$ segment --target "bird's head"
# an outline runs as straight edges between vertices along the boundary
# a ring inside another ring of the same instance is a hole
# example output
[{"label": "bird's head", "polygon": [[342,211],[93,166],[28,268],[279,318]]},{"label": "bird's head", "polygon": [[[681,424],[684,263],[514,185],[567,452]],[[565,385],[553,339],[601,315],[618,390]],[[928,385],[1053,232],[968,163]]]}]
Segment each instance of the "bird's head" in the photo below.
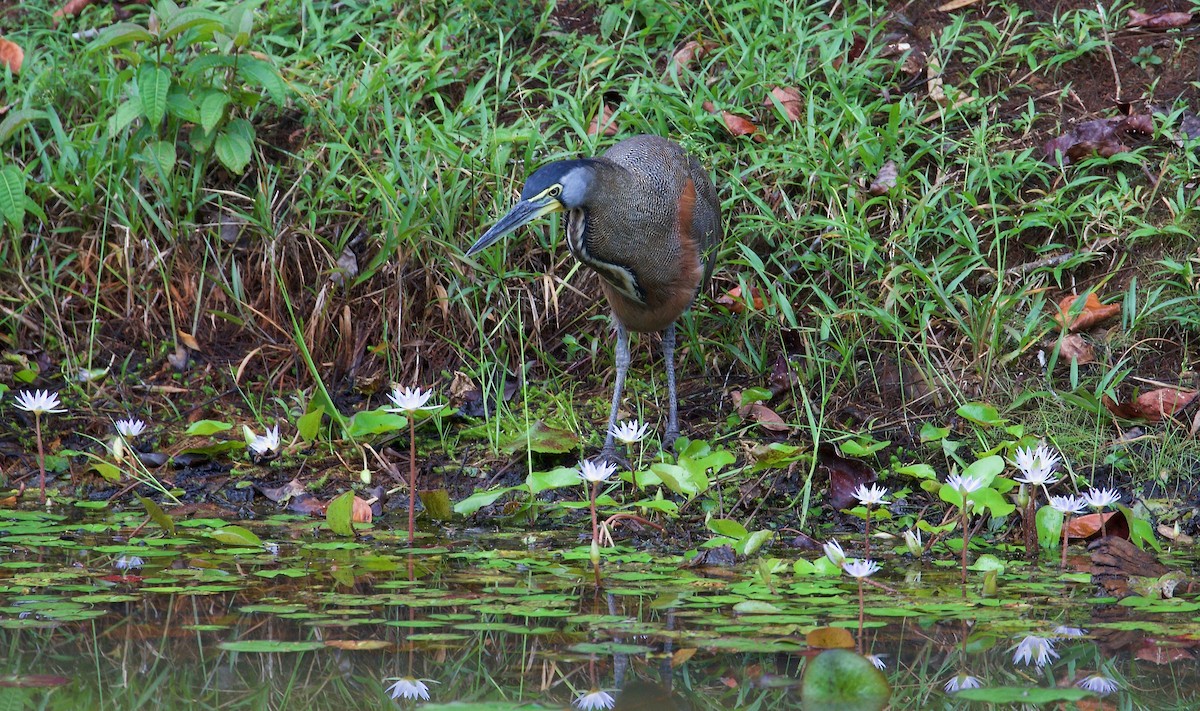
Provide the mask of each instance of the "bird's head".
[{"label": "bird's head", "polygon": [[545,165],[530,175],[526,182],[519,202],[471,246],[465,255],[470,256],[483,250],[506,235],[544,215],[583,206],[587,201],[595,175],[595,168],[592,161],[584,159],[559,161]]}]

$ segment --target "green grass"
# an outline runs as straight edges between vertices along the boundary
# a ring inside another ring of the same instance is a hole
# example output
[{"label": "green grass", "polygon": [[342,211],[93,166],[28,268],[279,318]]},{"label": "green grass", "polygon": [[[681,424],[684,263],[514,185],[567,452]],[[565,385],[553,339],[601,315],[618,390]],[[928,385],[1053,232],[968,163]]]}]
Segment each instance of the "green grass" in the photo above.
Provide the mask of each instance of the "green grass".
[{"label": "green grass", "polygon": [[[526,173],[550,159],[600,152],[614,140],[586,135],[602,101],[615,109],[621,137],[647,131],[672,137],[700,158],[716,178],[727,227],[712,293],[757,287],[768,297],[764,310],[731,315],[703,296],[682,326],[681,376],[710,384],[715,418],[688,424],[703,438],[756,436],[729,425],[721,389],[761,383],[781,351],[790,355],[799,382],[774,408],[814,441],[917,419],[945,423],[956,405],[982,399],[1005,409],[1024,391],[1133,393],[1135,376],[1188,385],[1200,323],[1194,151],[1171,143],[1167,134],[1194,92],[1152,98],[1167,109],[1159,134],[1131,152],[1060,168],[1043,161],[1040,145],[1086,115],[1078,101],[1084,65],[1108,70],[1108,34],[1124,32],[1125,4],[1041,16],[1009,2],[918,21],[938,28],[920,49],[936,67],[950,105],[939,106],[889,49],[902,26],[872,6],[752,1],[711,5],[634,0],[572,11],[586,16],[572,32],[562,29],[568,8],[477,0],[466,3],[274,3],[257,11],[242,47],[190,29],[169,38],[92,49],[69,32],[113,23],[112,7],[96,6],[54,28],[48,2],[26,3],[20,24],[2,29],[30,52],[22,74],[0,77],[12,109],[44,111],[5,138],[3,166],[20,169],[28,209],[0,248],[0,343],[8,352],[34,342],[66,376],[139,351],[156,362],[188,333],[201,341],[201,358],[232,372],[248,353],[282,395],[323,382],[336,394],[367,378],[438,386],[462,370],[494,401],[506,377],[520,377],[525,397],[498,410],[493,433],[543,415],[587,434],[602,422],[612,359],[594,276],[571,260],[558,221],[524,231],[472,262],[461,253],[510,204]],[[1107,332],[1101,363],[1038,375],[1036,353],[1054,347],[1053,302],[1086,289],[1122,306],[1121,323]],[[199,102],[214,92],[227,97],[215,134],[249,124],[255,139],[245,157],[224,151],[168,105],[157,123],[121,108],[144,103],[139,71],[160,66],[179,93]],[[1107,417],[1065,417],[1071,406],[1041,397],[1010,412],[1099,462]],[[629,408],[653,419],[662,405],[658,356],[637,345]],[[1116,52],[1126,98],[1147,98],[1155,85],[1132,52]],[[756,120],[763,142],[731,137],[705,102]],[[926,384],[919,398],[896,397],[878,371],[890,362]],[[763,100],[776,85],[798,89],[803,118],[795,123]],[[215,57],[266,62],[279,79],[212,66]],[[898,185],[881,196],[865,190],[889,159],[899,165]],[[691,39],[711,47],[685,69],[673,66],[672,54]],[[262,394],[247,395],[260,418],[269,419],[272,402]],[[202,2],[228,24],[236,5]],[[839,416],[849,404],[868,414],[857,426]],[[295,367],[295,351],[311,353],[311,367]],[[148,8],[134,8],[132,22],[146,25]]]}]

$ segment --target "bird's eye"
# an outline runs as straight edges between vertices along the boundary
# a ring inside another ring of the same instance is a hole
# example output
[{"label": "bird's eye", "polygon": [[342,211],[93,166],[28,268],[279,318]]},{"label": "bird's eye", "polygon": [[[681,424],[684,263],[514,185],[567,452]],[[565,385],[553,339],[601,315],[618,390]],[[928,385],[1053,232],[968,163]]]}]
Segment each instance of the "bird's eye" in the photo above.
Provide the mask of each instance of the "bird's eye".
[{"label": "bird's eye", "polygon": [[554,185],[548,190],[548,195],[553,198],[557,198],[562,192],[562,185]]}]

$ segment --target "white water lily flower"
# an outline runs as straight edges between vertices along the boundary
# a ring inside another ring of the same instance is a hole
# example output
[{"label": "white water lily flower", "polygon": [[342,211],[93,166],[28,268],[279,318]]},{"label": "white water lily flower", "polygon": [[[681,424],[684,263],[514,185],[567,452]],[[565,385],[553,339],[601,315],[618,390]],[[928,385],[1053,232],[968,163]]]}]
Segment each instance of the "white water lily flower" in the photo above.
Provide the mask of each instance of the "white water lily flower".
[{"label": "white water lily flower", "polygon": [[141,568],[144,564],[144,560],[138,556],[132,555],[122,555],[113,561],[113,567],[117,570],[127,570]]},{"label": "white water lily flower", "polygon": [[880,570],[880,566],[877,562],[868,559],[864,560],[860,559],[848,559],[841,566],[844,571],[852,577],[861,579],[872,575]]},{"label": "white water lily flower", "polygon": [[145,429],[146,423],[139,419],[130,418],[115,421],[115,427],[119,435],[128,438],[132,438],[140,436]]},{"label": "white water lily flower", "polygon": [[1028,635],[1022,639],[1016,648],[1013,657],[1013,664],[1020,663],[1042,667],[1060,655],[1054,650],[1053,640],[1035,635]]},{"label": "white water lily flower", "polygon": [[1099,510],[1106,508],[1120,500],[1120,494],[1114,489],[1096,489],[1092,488],[1083,494],[1083,499],[1089,507]]},{"label": "white water lily flower", "polygon": [[1064,514],[1077,514],[1082,512],[1086,508],[1086,503],[1081,497],[1070,495],[1068,496],[1054,496],[1049,498],[1049,503],[1052,508]]},{"label": "white water lily flower", "polygon": [[612,475],[616,473],[616,465],[609,463],[601,463],[596,460],[587,460],[581,462],[579,471],[584,480],[591,483],[602,483],[607,481]]},{"label": "white water lily flower", "polygon": [[944,690],[949,693],[954,693],[961,690],[979,688],[983,685],[978,678],[964,673],[960,673],[946,682],[944,686]]},{"label": "white water lily flower", "polygon": [[613,437],[627,445],[641,441],[647,434],[649,430],[649,424],[636,420],[628,421],[613,426],[611,433]]},{"label": "white water lily flower", "polygon": [[591,711],[612,709],[615,705],[615,698],[610,694],[604,691],[598,689],[594,689],[577,697],[573,702],[576,707],[582,711]]},{"label": "white water lily flower", "polygon": [[823,550],[826,556],[832,563],[840,568],[846,560],[846,556],[844,550],[836,540],[831,540],[823,545]]},{"label": "white water lily flower", "polygon": [[982,488],[984,484],[984,478],[980,476],[953,474],[948,477],[946,481],[946,485],[957,491],[960,495],[964,496]]},{"label": "white water lily flower", "polygon": [[423,409],[432,409],[432,407],[426,407],[426,403],[433,394],[433,390],[423,391],[419,388],[396,388],[387,396],[395,406],[387,410],[394,412],[412,412]]},{"label": "white water lily flower", "polygon": [[280,436],[278,424],[271,428],[267,429],[263,435],[255,435],[249,445],[250,450],[256,455],[260,456],[270,453],[276,452],[280,444]]},{"label": "white water lily flower", "polygon": [[919,529],[910,529],[903,532],[903,540],[908,551],[911,555],[918,556],[923,553],[923,544],[921,534]]},{"label": "white water lily flower", "polygon": [[1077,686],[1102,696],[1107,695],[1119,689],[1119,684],[1114,680],[1099,674],[1093,674],[1077,682]]},{"label": "white water lily flower", "polygon": [[852,494],[862,504],[866,506],[876,505],[888,503],[883,498],[889,493],[886,488],[880,487],[873,484],[869,488],[864,484],[860,484]]},{"label": "white water lily flower", "polygon": [[421,700],[429,700],[428,686],[421,680],[409,677],[405,677],[397,680],[386,690],[392,699]]},{"label": "white water lily flower", "polygon": [[67,410],[61,406],[57,394],[42,390],[34,392],[25,391],[17,395],[15,404],[19,409],[36,414],[61,413]]},{"label": "white water lily flower", "polygon": [[882,670],[886,669],[886,663],[884,658],[889,655],[883,654],[871,654],[865,656],[877,669]]},{"label": "white water lily flower", "polygon": [[1024,476],[1016,478],[1016,481],[1037,486],[1050,486],[1059,480],[1052,475],[1060,460],[1058,455],[1047,446],[1039,445],[1036,449],[1030,448],[1023,448],[1016,451],[1014,463]]},{"label": "white water lily flower", "polygon": [[1062,625],[1057,627],[1052,632],[1057,636],[1069,638],[1076,638],[1085,636],[1088,633],[1084,629]]}]

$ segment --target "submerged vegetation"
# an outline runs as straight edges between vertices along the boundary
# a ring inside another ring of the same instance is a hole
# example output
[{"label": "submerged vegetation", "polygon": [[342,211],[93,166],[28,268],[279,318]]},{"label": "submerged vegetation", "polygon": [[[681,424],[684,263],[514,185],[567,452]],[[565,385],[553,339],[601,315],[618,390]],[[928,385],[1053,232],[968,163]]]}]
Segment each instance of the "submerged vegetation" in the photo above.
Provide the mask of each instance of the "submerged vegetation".
[{"label": "submerged vegetation", "polygon": [[[212,708],[459,706],[872,709],[1064,704],[1114,694],[1119,708],[1194,708],[1199,691],[1191,617],[1200,606],[1186,573],[1200,482],[1200,280],[1197,46],[1190,13],[1109,2],[869,3],[507,2],[227,2],[102,4],[34,2],[0,6],[0,592],[0,707],[127,708],[157,697]],[[663,448],[667,394],[639,341],[614,430],[621,466],[592,460],[604,439],[614,350],[596,276],[569,255],[564,220],[551,220],[473,258],[464,253],[534,168],[642,132],[678,140],[714,177],[726,222],[712,283],[678,324],[682,438]]]}]

